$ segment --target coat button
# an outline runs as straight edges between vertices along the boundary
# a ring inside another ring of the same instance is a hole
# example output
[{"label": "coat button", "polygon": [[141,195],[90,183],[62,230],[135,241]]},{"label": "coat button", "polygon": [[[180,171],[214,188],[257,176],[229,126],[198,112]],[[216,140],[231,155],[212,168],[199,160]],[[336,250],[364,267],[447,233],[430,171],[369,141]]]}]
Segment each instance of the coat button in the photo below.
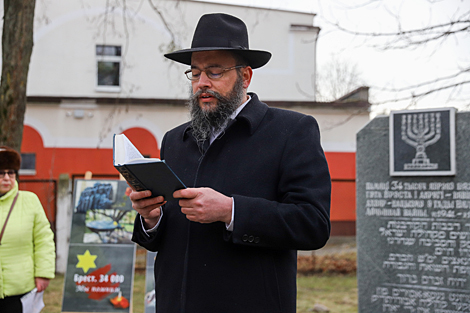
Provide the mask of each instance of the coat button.
[{"label": "coat button", "polygon": [[248,240],[248,235],[246,234],[245,233],[242,237],[242,241],[245,242],[249,241]]},{"label": "coat button", "polygon": [[254,239],[254,243],[256,243],[256,244],[260,242],[260,238],[259,237],[255,237]]},{"label": "coat button", "polygon": [[248,240],[251,244],[254,240],[254,236],[249,236]]}]

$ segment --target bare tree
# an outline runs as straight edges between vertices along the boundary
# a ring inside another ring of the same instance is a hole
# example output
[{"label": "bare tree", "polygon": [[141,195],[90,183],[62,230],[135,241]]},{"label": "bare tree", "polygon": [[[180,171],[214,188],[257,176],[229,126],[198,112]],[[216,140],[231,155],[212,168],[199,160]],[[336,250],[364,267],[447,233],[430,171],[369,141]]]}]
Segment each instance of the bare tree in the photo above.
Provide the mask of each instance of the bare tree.
[{"label": "bare tree", "polygon": [[26,103],[26,91],[29,66],[33,45],[33,24],[35,5],[35,0],[3,0],[4,10],[2,42],[2,70],[0,88],[0,144],[9,146],[19,151],[21,147],[23,129],[23,125]]},{"label": "bare tree", "polygon": [[333,101],[361,86],[366,85],[361,76],[362,75],[358,68],[357,64],[347,60],[341,59],[337,56],[333,55],[330,60],[321,67],[318,71],[316,82],[317,84],[317,101],[321,101],[326,102]]},{"label": "bare tree", "polygon": [[[428,11],[429,15],[439,15],[437,6],[446,4],[453,9],[453,14],[449,15],[448,21],[429,19],[421,21],[420,26],[405,26],[400,10],[400,2],[391,7],[387,5],[385,0],[365,0],[360,6],[345,6],[344,10],[354,10],[380,6],[385,7],[390,16],[395,20],[395,28],[390,31],[360,31],[356,30],[361,21],[352,21],[357,26],[345,26],[344,22],[328,21],[336,30],[364,39],[364,44],[382,51],[403,50],[414,50],[430,46],[434,52],[427,57],[432,58],[434,53],[440,49],[446,42],[466,42],[470,33],[470,7],[467,1],[461,0],[457,6],[449,1],[427,0]],[[411,105],[428,96],[440,94],[442,92],[447,92],[449,100],[463,101],[470,106],[468,99],[465,95],[461,96],[463,89],[470,86],[470,60],[468,56],[465,60],[453,58],[449,58],[446,62],[453,63],[454,71],[445,75],[432,77],[417,83],[405,85],[397,88],[393,88],[382,86],[370,86],[378,91],[391,92],[390,98],[375,103],[377,104],[387,104],[402,101],[408,101]],[[417,19],[424,12],[416,12]]]}]

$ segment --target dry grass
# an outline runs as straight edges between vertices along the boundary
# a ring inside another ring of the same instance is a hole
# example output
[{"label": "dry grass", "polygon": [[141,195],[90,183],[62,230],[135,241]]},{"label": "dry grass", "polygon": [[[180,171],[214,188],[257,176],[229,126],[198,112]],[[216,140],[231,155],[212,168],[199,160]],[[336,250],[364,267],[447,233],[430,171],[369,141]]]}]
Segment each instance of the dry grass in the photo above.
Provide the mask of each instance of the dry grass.
[{"label": "dry grass", "polygon": [[357,267],[356,252],[351,252],[347,253],[343,253],[317,256],[318,255],[303,256],[299,256],[297,264],[298,268],[298,273],[302,275],[306,275],[322,273],[350,274],[355,274]]},{"label": "dry grass", "polygon": [[41,312],[54,313],[60,313],[61,311],[62,299],[64,283],[64,276],[56,274],[56,278],[53,279],[46,290],[44,294],[44,299],[45,307]]},{"label": "dry grass", "polygon": [[355,274],[331,274],[299,275],[297,279],[297,313],[304,313],[311,312],[315,304],[321,304],[327,307],[331,312],[340,313],[354,313],[358,312],[357,305],[357,280]]}]

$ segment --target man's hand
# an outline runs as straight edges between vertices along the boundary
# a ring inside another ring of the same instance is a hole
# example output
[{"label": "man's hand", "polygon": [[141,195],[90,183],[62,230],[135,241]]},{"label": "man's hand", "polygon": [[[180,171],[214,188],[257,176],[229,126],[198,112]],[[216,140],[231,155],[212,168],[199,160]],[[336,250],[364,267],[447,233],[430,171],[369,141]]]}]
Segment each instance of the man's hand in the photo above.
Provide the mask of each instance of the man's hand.
[{"label": "man's hand", "polygon": [[232,198],[226,196],[210,188],[188,188],[175,191],[173,195],[176,198],[180,198],[179,203],[181,207],[181,212],[191,221],[202,223],[210,223],[220,221],[230,224],[232,216]]},{"label": "man's hand", "polygon": [[38,292],[42,292],[43,291],[48,287],[50,280],[46,278],[39,277],[35,277],[35,284]]},{"label": "man's hand", "polygon": [[160,218],[161,214],[161,206],[165,204],[164,198],[161,196],[150,198],[151,192],[147,190],[138,192],[134,190],[129,194],[130,201],[131,199],[133,209],[137,211],[142,217],[144,221],[144,225],[146,229],[150,229],[154,227],[158,222]]}]

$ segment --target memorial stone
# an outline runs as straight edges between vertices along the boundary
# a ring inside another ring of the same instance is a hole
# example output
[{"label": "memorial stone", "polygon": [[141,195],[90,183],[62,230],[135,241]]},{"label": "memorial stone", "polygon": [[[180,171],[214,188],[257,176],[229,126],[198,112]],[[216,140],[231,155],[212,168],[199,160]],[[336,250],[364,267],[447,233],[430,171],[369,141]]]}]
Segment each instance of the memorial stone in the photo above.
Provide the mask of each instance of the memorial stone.
[{"label": "memorial stone", "polygon": [[[431,116],[425,111],[403,111],[410,115],[413,129],[408,132],[407,117],[393,127],[390,117],[376,117],[357,134],[357,221],[358,283],[359,312],[451,313],[470,312],[470,144],[470,112],[456,113],[452,110]],[[395,160],[391,154],[395,150],[407,149],[415,143],[414,135],[421,135],[421,146],[415,144],[411,153],[404,154],[408,159]],[[404,165],[395,172],[392,162]],[[407,170],[416,171],[413,175],[399,172]],[[393,137],[403,147],[393,143]],[[435,140],[437,131],[442,137]],[[442,146],[441,138],[448,143]],[[455,137],[450,136],[455,130]]]}]

